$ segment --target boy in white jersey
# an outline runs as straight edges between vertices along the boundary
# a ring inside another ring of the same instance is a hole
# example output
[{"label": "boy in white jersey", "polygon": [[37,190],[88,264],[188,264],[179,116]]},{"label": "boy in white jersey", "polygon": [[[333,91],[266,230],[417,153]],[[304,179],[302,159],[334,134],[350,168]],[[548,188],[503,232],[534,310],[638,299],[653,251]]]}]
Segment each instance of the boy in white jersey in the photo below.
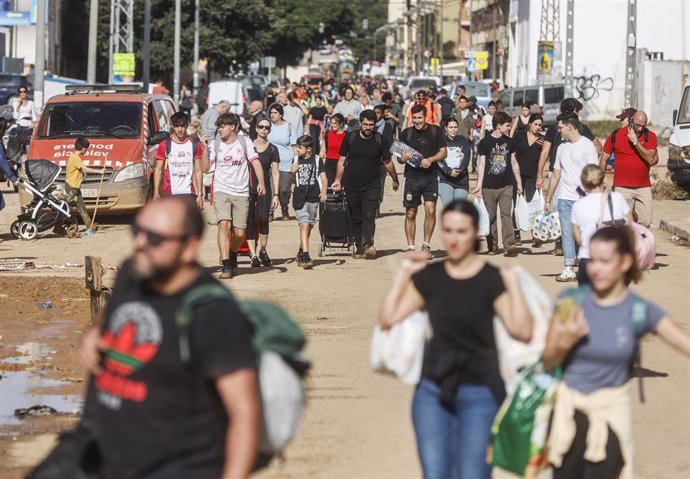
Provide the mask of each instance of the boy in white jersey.
[{"label": "boy in white jersey", "polygon": [[[229,279],[238,273],[238,251],[245,238],[249,205],[249,183],[251,179],[249,172],[249,166],[253,167],[258,181],[257,192],[259,196],[265,195],[265,191],[263,169],[252,142],[249,138],[239,133],[240,118],[234,113],[223,113],[217,120],[219,139],[213,140],[208,148],[208,157],[204,156],[201,161],[202,172],[207,172],[213,164],[215,170],[212,187],[212,195],[218,229],[217,239],[222,265],[220,279]],[[230,245],[230,228],[233,228],[234,236]],[[202,137],[202,142],[206,142],[206,137]]]},{"label": "boy in white jersey", "polygon": [[154,173],[154,190],[153,195],[154,199],[168,195],[188,195],[196,197],[197,206],[201,209],[203,205],[203,192],[202,173],[199,161],[202,157],[204,145],[188,136],[187,128],[191,120],[186,113],[178,112],[171,116],[172,134],[170,138],[160,143],[155,156],[156,162]]}]

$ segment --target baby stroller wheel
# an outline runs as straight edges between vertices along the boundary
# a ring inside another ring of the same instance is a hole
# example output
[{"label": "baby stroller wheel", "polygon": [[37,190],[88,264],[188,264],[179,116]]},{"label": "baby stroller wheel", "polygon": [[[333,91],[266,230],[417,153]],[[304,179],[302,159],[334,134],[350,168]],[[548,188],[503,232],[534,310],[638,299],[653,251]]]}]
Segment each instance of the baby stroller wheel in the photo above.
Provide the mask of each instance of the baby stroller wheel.
[{"label": "baby stroller wheel", "polygon": [[15,220],[11,225],[10,229],[11,233],[15,239],[20,239],[19,227],[21,222],[19,220]]},{"label": "baby stroller wheel", "polygon": [[19,226],[19,235],[21,239],[26,240],[31,240],[35,239],[38,231],[37,225],[32,221],[22,221]]},{"label": "baby stroller wheel", "polygon": [[78,236],[78,225],[76,224],[71,224],[65,228],[65,233],[64,233],[67,238],[77,238]]}]

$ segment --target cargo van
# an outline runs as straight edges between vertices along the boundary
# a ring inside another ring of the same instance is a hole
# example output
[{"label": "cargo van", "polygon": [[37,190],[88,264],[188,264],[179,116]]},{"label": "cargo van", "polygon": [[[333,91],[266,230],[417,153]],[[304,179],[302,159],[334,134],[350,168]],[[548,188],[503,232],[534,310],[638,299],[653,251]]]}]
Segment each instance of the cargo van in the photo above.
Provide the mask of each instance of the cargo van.
[{"label": "cargo van", "polygon": [[222,100],[228,100],[230,103],[230,111],[241,116],[248,110],[247,106],[249,95],[241,80],[237,79],[223,79],[214,81],[209,84],[208,103],[207,107],[212,108]]},{"label": "cargo van", "polygon": [[168,138],[171,130],[170,118],[176,111],[173,101],[168,95],[141,93],[138,85],[73,85],[67,87],[65,94],[52,97],[45,104],[35,128],[28,152],[28,159],[47,159],[62,167],[62,171],[56,182],[59,188],[64,182],[67,159],[74,151],[74,143],[77,136],[84,135],[91,143],[83,159],[85,165],[106,170],[105,175],[87,175],[81,188],[87,208],[94,209],[98,197],[98,213],[130,213],[143,206],[152,194],[152,172],[155,165],[155,155],[158,144]]},{"label": "cargo van", "polygon": [[532,112],[538,112],[542,114],[544,118],[544,125],[549,126],[556,123],[556,119],[560,112],[560,104],[564,97],[564,84],[557,84],[539,85],[518,87],[505,89],[500,93],[499,98],[503,103],[506,112],[513,117],[520,115],[522,105],[526,103],[537,105],[537,110],[533,105]]},{"label": "cargo van", "polygon": [[687,191],[690,191],[690,81],[684,87],[678,109],[673,111],[673,127],[669,141],[667,169],[672,173],[672,180]]}]

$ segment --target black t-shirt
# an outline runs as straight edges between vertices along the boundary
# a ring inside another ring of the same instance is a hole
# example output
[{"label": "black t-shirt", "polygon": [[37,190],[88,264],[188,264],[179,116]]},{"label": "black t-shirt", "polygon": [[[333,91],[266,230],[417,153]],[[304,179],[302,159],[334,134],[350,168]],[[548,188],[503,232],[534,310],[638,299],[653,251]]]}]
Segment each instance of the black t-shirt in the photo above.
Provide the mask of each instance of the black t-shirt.
[{"label": "black t-shirt", "polygon": [[112,297],[106,309],[102,332],[106,348],[102,374],[92,379],[92,403],[85,406],[93,413],[105,462],[104,477],[122,479],[181,479],[190,477],[216,479],[221,475],[225,454],[225,443],[228,418],[214,383],[217,377],[242,369],[255,367],[250,326],[233,299],[214,299],[196,308],[187,330],[190,358],[185,364],[180,355],[180,335],[175,320],[175,311],[186,293],[201,284],[218,282],[208,273],[202,271],[190,286],[172,296],[162,296],[147,288],[145,284],[134,279],[127,261],[118,275]]},{"label": "black t-shirt", "polygon": [[314,106],[309,111],[310,116],[311,114],[312,119],[319,121],[323,121],[327,112],[327,110],[325,106],[320,107]]},{"label": "black t-shirt", "polygon": [[346,157],[342,182],[344,187],[350,190],[361,191],[372,189],[380,189],[381,164],[390,161],[390,141],[386,136],[375,133],[367,139],[362,138],[360,131],[356,130],[347,134],[343,140],[340,149],[340,155]]},{"label": "black t-shirt", "polygon": [[536,178],[538,175],[538,163],[542,148],[544,139],[540,135],[532,145],[529,144],[528,135],[528,130],[521,130],[516,132],[513,138],[513,151],[519,164],[521,176],[525,177]]},{"label": "black t-shirt", "polygon": [[[548,128],[543,140],[552,143],[549,152],[549,170],[553,172],[553,165],[555,161],[558,148],[560,145],[567,142],[560,134],[558,131],[558,127],[557,123]],[[581,124],[580,134],[594,142],[595,136],[586,124],[582,123]]]},{"label": "black t-shirt", "polygon": [[[438,161],[439,175],[439,180],[444,183],[452,184],[454,186],[469,189],[469,184],[468,167],[471,156],[471,147],[467,138],[459,135],[452,139],[446,138],[448,154],[446,160]],[[458,168],[460,172],[459,176],[455,177],[449,176],[453,168],[450,168],[459,160],[460,163]]]},{"label": "black t-shirt", "polygon": [[[413,284],[424,300],[433,332],[433,336],[425,348],[422,376],[437,380],[437,361],[448,354],[465,353],[469,354],[469,361],[458,371],[460,383],[493,385],[496,381],[500,382],[493,325],[494,309],[493,302],[506,290],[498,268],[487,264],[474,276],[466,279],[452,279],[446,271],[443,261],[431,263],[412,277]],[[488,354],[488,368],[484,356]]]},{"label": "black t-shirt", "polygon": [[[270,143],[269,143],[267,148],[262,152],[257,152],[264,174],[264,182],[267,192],[271,187],[271,167],[272,163],[279,163],[280,161],[279,153],[276,146]],[[256,188],[258,184],[258,179],[255,171],[253,167],[249,166],[251,178],[249,186],[249,193],[257,193]]]},{"label": "black t-shirt", "polygon": [[[413,126],[408,128],[401,132],[399,139],[406,144],[410,146],[423,155],[424,158],[428,158],[437,154],[440,149],[446,147],[445,133],[438,126],[427,124],[426,128],[420,131]],[[437,164],[432,164],[431,168],[415,168],[405,163],[405,177],[420,177],[425,178],[437,176],[438,172]]]},{"label": "black t-shirt", "polygon": [[295,174],[295,186],[293,194],[293,206],[295,210],[301,210],[306,202],[313,203],[318,203],[320,194],[319,175],[325,171],[323,162],[316,156],[313,155],[308,158],[298,157],[297,161],[299,166],[298,170]]},{"label": "black t-shirt", "polygon": [[512,145],[511,138],[504,136],[497,138],[490,134],[485,136],[478,146],[478,155],[485,155],[484,176],[482,186],[484,188],[496,189],[512,185],[514,181],[514,177],[511,162],[511,157]]}]

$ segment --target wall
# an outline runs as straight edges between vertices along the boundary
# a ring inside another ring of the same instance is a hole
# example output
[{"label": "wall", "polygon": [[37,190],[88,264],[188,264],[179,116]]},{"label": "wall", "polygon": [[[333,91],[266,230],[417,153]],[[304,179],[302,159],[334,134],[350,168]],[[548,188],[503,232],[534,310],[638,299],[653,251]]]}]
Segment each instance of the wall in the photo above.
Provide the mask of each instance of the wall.
[{"label": "wall", "polygon": [[672,111],[678,108],[683,87],[690,69],[690,62],[645,60],[639,63],[638,78],[638,109],[642,109],[647,113],[650,123],[661,126],[672,126]]}]

